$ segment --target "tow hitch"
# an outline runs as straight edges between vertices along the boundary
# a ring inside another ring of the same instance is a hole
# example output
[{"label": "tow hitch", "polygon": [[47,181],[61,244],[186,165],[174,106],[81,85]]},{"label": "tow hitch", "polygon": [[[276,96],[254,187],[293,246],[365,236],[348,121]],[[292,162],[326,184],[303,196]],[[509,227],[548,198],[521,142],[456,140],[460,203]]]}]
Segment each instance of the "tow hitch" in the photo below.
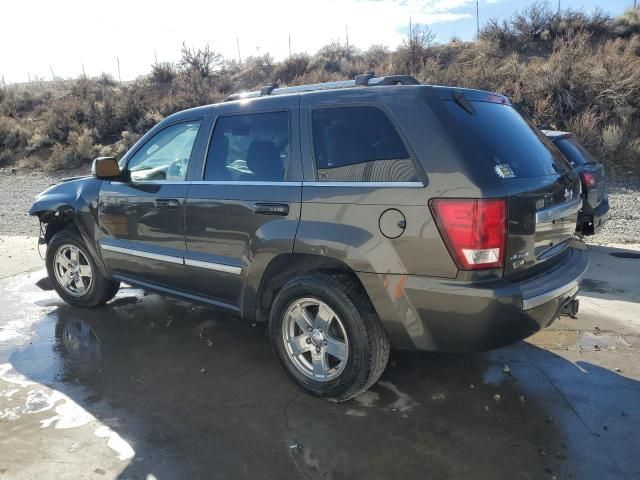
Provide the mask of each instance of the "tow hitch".
[{"label": "tow hitch", "polygon": [[560,310],[560,315],[568,316],[575,319],[577,318],[577,314],[579,310],[579,299],[575,297],[570,299],[565,303],[564,303]]}]

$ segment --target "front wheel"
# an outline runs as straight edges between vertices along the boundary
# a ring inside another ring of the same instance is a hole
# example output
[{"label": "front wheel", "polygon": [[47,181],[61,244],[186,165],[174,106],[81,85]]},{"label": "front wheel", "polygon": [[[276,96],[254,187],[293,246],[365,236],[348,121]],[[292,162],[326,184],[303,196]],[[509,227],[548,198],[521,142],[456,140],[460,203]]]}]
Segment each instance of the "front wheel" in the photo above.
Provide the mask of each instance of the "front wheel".
[{"label": "front wheel", "polygon": [[71,230],[64,230],[53,236],[47,247],[46,264],[48,275],[58,295],[66,302],[72,305],[87,307],[93,307],[104,304],[115,296],[119,288],[119,282],[111,280],[103,276],[86,247],[81,237],[75,232]]},{"label": "front wheel", "polygon": [[388,360],[390,346],[388,337],[368,299],[356,282],[344,274],[312,273],[295,278],[286,283],[278,293],[273,304],[270,317],[270,334],[273,347],[284,369],[302,388],[313,395],[335,401],[345,401],[363,392],[376,382],[383,372]]}]

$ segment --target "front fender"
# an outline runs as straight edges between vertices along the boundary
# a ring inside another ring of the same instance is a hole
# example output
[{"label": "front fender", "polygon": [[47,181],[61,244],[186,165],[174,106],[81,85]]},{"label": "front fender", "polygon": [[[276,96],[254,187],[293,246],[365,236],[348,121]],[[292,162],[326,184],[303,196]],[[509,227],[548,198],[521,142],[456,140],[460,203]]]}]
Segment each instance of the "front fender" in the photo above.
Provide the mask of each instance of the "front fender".
[{"label": "front fender", "polygon": [[96,242],[99,227],[97,210],[100,188],[102,181],[92,177],[86,177],[69,180],[53,185],[38,195],[28,211],[29,215],[37,216],[44,224],[68,219],[72,221],[99,267],[105,274],[106,268]]},{"label": "front fender", "polygon": [[91,202],[97,200],[100,188],[101,181],[91,177],[78,178],[60,182],[51,186],[37,196],[34,202],[28,211],[29,215],[40,215],[45,212],[78,212],[88,209]]}]

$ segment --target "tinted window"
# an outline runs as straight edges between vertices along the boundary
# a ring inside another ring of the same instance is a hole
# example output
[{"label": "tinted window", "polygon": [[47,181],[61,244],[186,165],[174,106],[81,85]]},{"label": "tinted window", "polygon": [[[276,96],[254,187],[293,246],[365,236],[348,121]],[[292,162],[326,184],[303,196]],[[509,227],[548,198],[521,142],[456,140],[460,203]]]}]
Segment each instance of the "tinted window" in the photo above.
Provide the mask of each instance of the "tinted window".
[{"label": "tinted window", "polygon": [[127,167],[130,172],[133,181],[169,180],[175,181],[185,180],[189,161],[197,133],[201,122],[189,122],[172,125],[157,133],[142,146],[129,161]]},{"label": "tinted window", "polygon": [[287,112],[272,112],[222,117],[217,119],[208,152],[205,173],[205,180],[214,181],[284,181],[289,159],[289,121]]},{"label": "tinted window", "polygon": [[564,137],[553,142],[574,167],[589,163],[595,162],[594,158],[572,137]]},{"label": "tinted window", "polygon": [[419,181],[413,162],[398,133],[383,111],[376,107],[362,107],[330,108],[315,109],[312,114],[314,151],[318,178],[321,181]]},{"label": "tinted window", "polygon": [[492,161],[494,169],[499,175],[505,178],[518,177],[533,177],[550,175],[567,172],[568,165],[546,137],[528,122],[511,106],[495,103],[472,101],[475,113],[471,114],[454,101],[444,101],[448,109],[459,121],[463,126],[465,134],[470,135]]}]

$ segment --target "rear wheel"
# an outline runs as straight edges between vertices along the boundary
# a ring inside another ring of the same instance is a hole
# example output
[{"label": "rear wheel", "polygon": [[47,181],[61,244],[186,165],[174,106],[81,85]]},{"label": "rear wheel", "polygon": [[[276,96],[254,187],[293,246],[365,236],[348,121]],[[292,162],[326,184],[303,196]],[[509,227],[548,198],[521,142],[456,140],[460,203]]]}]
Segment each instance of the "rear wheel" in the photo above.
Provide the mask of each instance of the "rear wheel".
[{"label": "rear wheel", "polygon": [[47,246],[46,263],[48,275],[55,289],[61,298],[70,304],[85,307],[92,307],[104,304],[115,296],[119,288],[119,282],[111,280],[103,276],[79,235],[71,230],[64,230],[54,235]]},{"label": "rear wheel", "polygon": [[270,330],[272,345],[284,369],[306,391],[316,396],[336,401],[345,401],[367,390],[382,374],[387,363],[390,347],[388,338],[368,299],[356,282],[342,274],[313,273],[298,277],[286,283],[278,293],[272,307],[270,318]]}]

